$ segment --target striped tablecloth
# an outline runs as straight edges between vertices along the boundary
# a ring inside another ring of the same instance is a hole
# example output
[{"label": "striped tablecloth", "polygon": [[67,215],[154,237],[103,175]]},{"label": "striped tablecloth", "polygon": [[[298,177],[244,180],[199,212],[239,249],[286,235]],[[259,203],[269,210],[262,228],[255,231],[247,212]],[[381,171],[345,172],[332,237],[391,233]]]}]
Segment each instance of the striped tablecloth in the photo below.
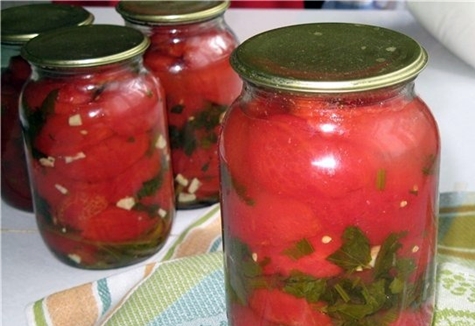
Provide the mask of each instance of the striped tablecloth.
[{"label": "striped tablecloth", "polygon": [[[29,326],[91,326],[96,325],[129,326],[161,325],[170,326],[228,326],[225,309],[223,264],[219,205],[214,205],[183,233],[163,256],[161,261],[139,266],[129,271],[49,295],[30,304],[26,309]],[[441,193],[440,202],[440,215],[436,313],[434,326],[475,326],[475,192]]]}]

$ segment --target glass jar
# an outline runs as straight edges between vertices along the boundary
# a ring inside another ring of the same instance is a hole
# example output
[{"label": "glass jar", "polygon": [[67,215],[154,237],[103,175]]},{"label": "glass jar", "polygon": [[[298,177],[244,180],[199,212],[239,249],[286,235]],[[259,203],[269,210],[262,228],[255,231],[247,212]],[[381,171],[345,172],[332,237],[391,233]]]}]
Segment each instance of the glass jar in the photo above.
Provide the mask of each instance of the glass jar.
[{"label": "glass jar", "polygon": [[124,26],[104,25],[91,25],[58,30],[41,34],[23,47],[22,54],[32,65],[32,76],[23,89],[20,114],[27,150],[27,160],[33,191],[37,224],[46,244],[59,259],[73,266],[90,269],[102,269],[126,266],[140,261],[156,253],[168,237],[175,213],[173,186],[163,90],[159,82],[143,65],[142,56],[150,41],[138,31]]},{"label": "glass jar", "polygon": [[48,4],[32,4],[7,8],[1,11],[1,108],[2,112],[1,123],[1,195],[3,200],[12,207],[26,211],[33,212],[31,193],[26,164],[23,141],[18,113],[18,103],[21,89],[31,72],[30,66],[20,55],[21,47],[29,40],[43,32],[67,26],[75,26],[91,24],[94,19],[93,15],[81,7],[68,5]]},{"label": "glass jar", "polygon": [[426,104],[414,93],[414,79],[426,65],[427,53],[414,40],[397,32],[374,26],[337,23],[319,23],[290,26],[268,31],[248,39],[232,54],[231,63],[245,81],[243,93],[225,114],[219,145],[227,305],[230,325],[352,325],[429,326],[431,322],[434,306],[434,258],[435,254],[440,144],[437,125]]},{"label": "glass jar", "polygon": [[177,209],[203,207],[219,201],[219,174],[217,152],[217,141],[222,115],[239,94],[241,90],[242,82],[229,63],[229,56],[238,44],[236,37],[225,22],[223,15],[229,5],[229,1],[120,1],[116,8],[123,17],[127,25],[138,29],[151,38],[151,45],[144,55],[144,63],[163,83],[167,101],[168,123],[171,146]]}]

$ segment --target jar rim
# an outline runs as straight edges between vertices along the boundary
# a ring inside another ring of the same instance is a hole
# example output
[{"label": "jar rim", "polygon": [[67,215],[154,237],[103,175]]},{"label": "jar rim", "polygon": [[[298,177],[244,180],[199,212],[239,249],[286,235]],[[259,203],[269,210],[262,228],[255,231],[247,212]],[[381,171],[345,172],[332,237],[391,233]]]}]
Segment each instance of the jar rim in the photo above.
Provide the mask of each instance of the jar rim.
[{"label": "jar rim", "polygon": [[99,24],[93,25],[70,27],[63,28],[49,32],[43,33],[26,43],[21,50],[21,55],[29,62],[34,65],[53,68],[70,68],[91,67],[120,62],[137,56],[143,54],[150,44],[149,38],[144,35],[139,31],[130,27],[116,25]]},{"label": "jar rim", "polygon": [[259,85],[284,90],[306,92],[337,93],[363,91],[387,87],[415,79],[428,63],[428,56],[426,50],[410,37],[398,32],[378,26],[346,23],[310,23],[282,27],[261,33],[246,40],[233,51],[230,61],[233,68],[244,80]]},{"label": "jar rim", "polygon": [[230,5],[230,0],[187,1],[127,1],[121,0],[115,7],[116,11],[121,15],[124,20],[134,23],[155,25],[168,24],[183,24],[194,23],[211,19],[216,17],[224,13]]},{"label": "jar rim", "polygon": [[95,18],[94,15],[82,7],[65,4],[41,3],[37,4],[31,4],[11,7],[1,10],[1,44],[21,45],[27,42],[42,33],[52,30],[69,26],[79,26],[92,24]]}]

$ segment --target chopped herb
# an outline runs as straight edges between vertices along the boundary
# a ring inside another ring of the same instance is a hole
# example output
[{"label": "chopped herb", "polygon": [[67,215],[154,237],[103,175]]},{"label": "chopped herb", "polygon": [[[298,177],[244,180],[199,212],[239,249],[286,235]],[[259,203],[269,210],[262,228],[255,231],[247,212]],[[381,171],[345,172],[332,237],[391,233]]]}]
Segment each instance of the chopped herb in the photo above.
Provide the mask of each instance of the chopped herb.
[{"label": "chopped herb", "polygon": [[437,156],[433,154],[431,154],[426,157],[424,165],[422,169],[423,174],[425,175],[429,175],[433,174],[434,170],[434,167],[437,160]]},{"label": "chopped herb", "polygon": [[398,240],[406,234],[397,234],[391,233],[385,240],[382,245],[377,257],[376,256],[374,271],[373,269],[374,277],[377,278],[384,277],[388,276],[392,268],[394,267],[397,250],[402,246]]},{"label": "chopped herb", "polygon": [[142,183],[142,186],[137,193],[137,197],[139,200],[145,197],[150,196],[156,193],[160,188],[163,182],[163,179],[161,173],[151,179],[146,181]]},{"label": "chopped herb", "polygon": [[308,240],[304,238],[292,245],[291,247],[284,250],[284,254],[294,260],[297,260],[301,258],[311,254],[315,251],[312,245]]},{"label": "chopped herb", "polygon": [[172,113],[177,114],[181,114],[183,112],[184,108],[184,106],[179,104],[174,106],[170,109],[171,114]]},{"label": "chopped herb", "polygon": [[369,240],[367,238],[359,228],[355,227],[349,227],[344,231],[343,238],[343,243],[341,248],[327,258],[327,260],[349,271],[353,271],[359,268],[366,267],[371,260]]},{"label": "chopped herb", "polygon": [[[215,130],[220,124],[220,118],[222,113],[226,111],[227,106],[210,102],[206,102],[202,110],[197,113],[192,119],[190,119],[181,127],[170,125],[169,130],[170,140],[172,149],[183,149],[186,155],[191,156],[197,148],[209,149],[218,142],[218,136]],[[183,105],[176,105],[171,108],[171,112],[175,114],[181,114],[185,108]]]},{"label": "chopped herb", "polygon": [[322,278],[318,279],[309,275],[307,275],[298,271],[293,271],[289,278],[285,279],[283,289],[283,291],[293,295],[298,298],[305,298],[308,302],[312,303],[319,302],[321,295],[326,291],[326,279]]},{"label": "chopped herb", "polygon": [[379,190],[384,190],[386,183],[386,170],[384,169],[380,169],[377,171],[376,180],[376,188]]},{"label": "chopped herb", "polygon": [[[388,326],[396,319],[400,311],[406,309],[418,309],[433,294],[433,288],[427,288],[426,284],[431,273],[422,274],[415,282],[409,280],[415,269],[415,263],[412,259],[398,257],[397,252],[401,245],[400,240],[406,233],[392,233],[384,241],[378,254],[373,273],[360,273],[358,267],[367,267],[370,260],[370,251],[369,240],[358,227],[348,227],[343,234],[343,245],[327,259],[344,268],[345,272],[329,278],[318,278],[295,270],[285,277],[279,274],[269,275],[263,275],[262,267],[270,261],[270,257],[261,257],[261,263],[256,262],[252,257],[252,253],[247,245],[236,239],[230,238],[225,240],[227,283],[231,300],[236,300],[242,304],[247,304],[247,299],[254,289],[266,287],[283,291],[298,298],[302,298],[311,303],[323,303],[318,309],[332,317],[336,324],[342,326]],[[305,241],[300,241],[300,246],[306,247]]]},{"label": "chopped herb", "polygon": [[55,102],[57,98],[59,90],[57,89],[50,92],[46,97],[39,108],[29,108],[24,102],[24,106],[25,117],[27,122],[24,130],[28,135],[27,139],[34,140],[40,132],[46,122],[49,115],[54,113]]}]

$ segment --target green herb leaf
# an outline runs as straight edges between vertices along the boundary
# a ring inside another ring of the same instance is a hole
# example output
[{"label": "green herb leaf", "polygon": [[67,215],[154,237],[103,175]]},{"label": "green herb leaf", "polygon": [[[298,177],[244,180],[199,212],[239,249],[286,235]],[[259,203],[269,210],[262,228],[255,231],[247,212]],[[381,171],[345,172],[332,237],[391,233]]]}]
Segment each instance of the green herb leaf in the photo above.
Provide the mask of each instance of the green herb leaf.
[{"label": "green herb leaf", "polygon": [[163,181],[163,178],[161,173],[160,173],[154,177],[153,178],[142,183],[142,186],[137,193],[137,197],[139,200],[145,197],[146,197],[150,196],[154,194],[159,190],[162,185]]},{"label": "green herb leaf", "polygon": [[[191,156],[197,148],[202,148],[206,149],[210,148],[217,143],[218,137],[215,128],[219,126],[221,115],[226,111],[227,106],[209,102],[205,102],[204,108],[194,116],[189,119],[181,128],[177,126],[170,125],[169,130],[170,140],[172,149],[183,149],[186,155]],[[172,107],[171,112],[175,114],[181,114],[185,108],[181,105],[176,105]]]},{"label": "green herb leaf", "polygon": [[310,303],[314,303],[319,301],[321,296],[326,290],[326,279],[320,278],[318,279],[310,275],[305,274],[298,271],[293,271],[289,278],[285,279],[284,282],[283,291],[292,295],[298,298],[304,298]]},{"label": "green herb leaf", "polygon": [[384,169],[380,169],[377,171],[376,180],[376,188],[381,191],[384,190],[384,189],[386,185],[386,170]]},{"label": "green herb leaf", "polygon": [[315,251],[312,245],[308,240],[309,239],[304,238],[293,244],[291,247],[284,250],[284,254],[294,260],[297,260],[301,258],[311,254]]},{"label": "green herb leaf", "polygon": [[228,274],[227,281],[227,288],[232,291],[236,300],[242,304],[246,304],[250,293],[257,287],[266,287],[265,283],[261,276],[262,272],[262,266],[252,259],[252,254],[248,246],[235,237],[225,242],[226,250],[227,250],[226,261],[226,265]]},{"label": "green herb leaf", "polygon": [[348,271],[353,271],[359,268],[366,267],[371,260],[369,240],[358,227],[348,227],[344,232],[342,239],[344,244],[334,253],[327,257],[327,260],[339,266]]},{"label": "green herb leaf", "polygon": [[391,233],[385,240],[382,245],[376,258],[373,274],[376,279],[382,277],[389,275],[391,269],[395,266],[397,250],[402,246],[399,242],[399,239],[405,235],[405,233]]}]

